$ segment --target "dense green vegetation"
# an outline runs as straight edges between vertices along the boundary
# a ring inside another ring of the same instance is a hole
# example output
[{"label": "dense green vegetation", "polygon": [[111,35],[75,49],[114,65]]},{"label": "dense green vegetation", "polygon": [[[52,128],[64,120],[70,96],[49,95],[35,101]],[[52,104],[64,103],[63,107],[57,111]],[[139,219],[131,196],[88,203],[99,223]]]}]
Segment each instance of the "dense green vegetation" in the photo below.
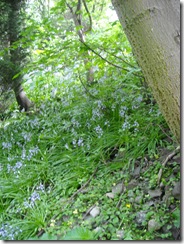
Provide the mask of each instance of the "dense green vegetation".
[{"label": "dense green vegetation", "polygon": [[[180,175],[177,153],[166,167],[162,167],[162,162],[168,155],[174,151],[177,145],[149,90],[145,85],[141,72],[134,58],[129,44],[117,20],[111,20],[106,14],[110,4],[105,4],[100,19],[98,10],[92,14],[94,21],[92,31],[86,35],[85,45],[79,41],[71,19],[59,14],[59,10],[68,11],[62,1],[58,1],[58,5],[51,9],[49,15],[37,20],[34,14],[27,21],[27,28],[22,33],[22,38],[18,43],[23,42],[30,54],[26,65],[23,70],[24,78],[24,88],[30,100],[34,103],[34,107],[27,113],[19,111],[17,103],[13,100],[10,91],[2,106],[0,128],[0,149],[1,153],[0,172],[0,239],[7,240],[110,240],[139,240],[178,239],[172,232],[179,232],[179,221],[180,211],[179,201],[172,193],[165,199],[166,193],[172,192],[175,182],[179,181]],[[90,67],[94,68],[94,80],[90,83],[85,76]],[[120,182],[123,186],[123,190],[113,193],[113,197],[108,195]],[[161,189],[162,194],[152,198],[148,191]],[[160,227],[147,228],[149,220],[155,220]],[[94,217],[90,216],[89,211],[96,207],[101,211]],[[137,220],[137,215],[142,211],[146,214],[143,221]],[[158,175],[161,167],[164,171],[158,184]],[[84,57],[89,50],[88,61],[84,66]],[[130,181],[136,180],[134,187],[130,187]],[[134,172],[139,166],[141,169],[138,175]],[[31,13],[35,13],[34,8],[30,9]]]}]

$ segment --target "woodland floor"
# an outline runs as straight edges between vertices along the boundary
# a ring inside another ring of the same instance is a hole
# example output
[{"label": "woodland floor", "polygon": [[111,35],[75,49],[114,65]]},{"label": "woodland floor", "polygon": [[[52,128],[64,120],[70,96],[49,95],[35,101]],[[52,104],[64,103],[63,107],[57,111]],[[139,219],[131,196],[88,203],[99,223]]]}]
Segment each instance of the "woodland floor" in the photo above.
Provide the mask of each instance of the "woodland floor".
[{"label": "woodland floor", "polygon": [[[156,105],[142,102],[138,104],[138,100],[134,94],[125,99],[123,108],[117,94],[118,88],[114,97],[118,101],[112,106],[112,100],[108,100],[106,94],[99,100],[90,100],[82,90],[83,97],[66,98],[42,102],[39,109],[28,114],[22,113],[13,108],[2,115],[0,135],[1,143],[0,183],[1,187],[0,216],[0,238],[4,240],[151,240],[180,240],[180,151]],[[134,99],[136,99],[136,107],[132,110]],[[131,115],[124,118],[124,112]]]}]

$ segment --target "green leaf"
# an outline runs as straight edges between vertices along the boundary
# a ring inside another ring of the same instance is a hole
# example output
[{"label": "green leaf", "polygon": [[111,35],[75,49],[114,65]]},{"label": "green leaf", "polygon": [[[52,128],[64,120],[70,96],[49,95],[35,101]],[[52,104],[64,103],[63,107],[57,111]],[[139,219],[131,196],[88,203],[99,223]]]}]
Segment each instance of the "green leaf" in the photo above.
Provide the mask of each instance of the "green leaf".
[{"label": "green leaf", "polygon": [[133,240],[132,237],[131,231],[130,231],[125,235],[127,236],[123,239],[126,240]]},{"label": "green leaf", "polygon": [[93,232],[87,229],[82,227],[77,227],[79,228],[76,228],[68,232],[62,240],[95,240],[95,236]]},{"label": "green leaf", "polygon": [[47,233],[44,233],[41,237],[37,238],[39,237],[34,237],[27,239],[30,240],[57,240],[57,237]]},{"label": "green leaf", "polygon": [[82,29],[84,27],[80,25],[76,27],[76,29],[77,31]]},{"label": "green leaf", "polygon": [[180,211],[181,210],[177,209],[172,213],[174,219],[175,219],[173,223],[174,223],[175,227],[178,228],[180,227]]},{"label": "green leaf", "polygon": [[18,73],[12,77],[14,78],[12,79],[16,79],[19,75],[20,76],[21,73],[20,72]]}]

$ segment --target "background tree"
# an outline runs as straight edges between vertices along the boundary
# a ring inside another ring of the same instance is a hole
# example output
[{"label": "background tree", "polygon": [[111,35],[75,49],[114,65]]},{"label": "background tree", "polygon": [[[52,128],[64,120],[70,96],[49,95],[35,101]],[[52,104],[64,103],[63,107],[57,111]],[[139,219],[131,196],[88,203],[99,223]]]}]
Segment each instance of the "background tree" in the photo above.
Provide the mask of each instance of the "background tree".
[{"label": "background tree", "polygon": [[[90,12],[88,8],[87,3],[85,0],[78,0],[77,4],[76,2],[75,10],[73,6],[66,2],[66,4],[70,11],[71,12],[74,23],[79,37],[79,39],[83,44],[85,41],[85,33],[90,32],[92,29],[92,18]],[[88,50],[87,49],[86,54],[84,60],[84,64],[87,68],[87,77],[86,75],[87,81],[88,83],[92,83],[94,79],[93,72],[93,68],[90,61],[90,51]],[[83,20],[84,16],[83,17],[85,11],[86,12],[89,20],[89,24],[85,21]],[[84,9],[81,8],[84,7]]]},{"label": "background tree", "polygon": [[3,1],[1,3],[2,8],[1,9],[2,18],[1,16],[1,31],[2,35],[1,42],[1,85],[7,89],[9,88],[13,89],[18,104],[21,111],[23,108],[26,112],[30,108],[31,102],[27,97],[25,93],[21,84],[22,82],[22,77],[23,77],[21,73],[23,65],[23,62],[25,62],[25,53],[23,49],[23,43],[19,43],[21,36],[21,32],[23,20],[21,12],[24,5],[24,1],[20,0],[16,1],[13,0]]},{"label": "background tree", "polygon": [[171,130],[178,140],[180,140],[180,33],[180,3],[176,0],[172,1],[162,0],[164,1],[150,0],[145,0],[141,1],[133,0],[111,0],[117,12],[119,19],[130,42],[137,60],[143,72],[147,82],[151,88],[154,96]]}]

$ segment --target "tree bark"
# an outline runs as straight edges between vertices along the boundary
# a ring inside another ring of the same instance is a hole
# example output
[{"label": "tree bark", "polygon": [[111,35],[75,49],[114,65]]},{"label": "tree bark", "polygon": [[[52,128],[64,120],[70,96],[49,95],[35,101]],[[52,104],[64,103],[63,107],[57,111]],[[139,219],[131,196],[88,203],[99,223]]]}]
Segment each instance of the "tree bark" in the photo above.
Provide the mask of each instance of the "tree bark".
[{"label": "tree bark", "polygon": [[23,90],[22,86],[23,85],[19,84],[18,85],[14,87],[14,91],[17,103],[18,103],[20,111],[24,111],[23,110],[26,112],[29,111],[30,108],[33,104],[27,97],[24,91]]},{"label": "tree bark", "polygon": [[[85,0],[78,0],[78,2],[77,7],[75,12],[72,7],[68,4],[67,5],[70,10],[71,13],[73,18],[74,23],[76,28],[78,28],[82,26],[81,14],[82,8],[81,10],[82,5],[82,1],[85,4],[90,21],[90,25],[87,30],[84,30],[84,26],[83,28],[78,30],[77,33],[79,37],[79,40],[83,43],[85,43],[85,32],[90,31],[91,31],[92,27],[91,17],[86,4]],[[84,64],[86,68],[86,77],[88,84],[92,84],[94,80],[94,72],[93,67],[91,67],[89,58],[90,56],[90,54],[89,49],[84,55]]]},{"label": "tree bark", "polygon": [[25,56],[24,50],[16,44],[20,37],[21,26],[20,23],[22,22],[22,18],[20,16],[20,12],[21,8],[24,3],[24,0],[8,0],[7,2],[9,5],[10,9],[8,15],[8,34],[9,52],[6,58],[10,59],[9,60],[9,70],[8,81],[11,85],[11,86],[14,91],[15,95],[20,111],[25,110],[23,111],[28,111],[31,106],[33,105],[26,95],[21,84],[22,82],[22,75],[20,75],[14,79],[13,78],[15,75],[21,72],[23,60],[24,60]]},{"label": "tree bark", "polygon": [[132,47],[133,52],[149,86],[151,87],[153,94],[158,104],[160,109],[176,139],[180,142],[180,2],[176,0],[112,0],[112,5],[113,3],[119,19]]}]

